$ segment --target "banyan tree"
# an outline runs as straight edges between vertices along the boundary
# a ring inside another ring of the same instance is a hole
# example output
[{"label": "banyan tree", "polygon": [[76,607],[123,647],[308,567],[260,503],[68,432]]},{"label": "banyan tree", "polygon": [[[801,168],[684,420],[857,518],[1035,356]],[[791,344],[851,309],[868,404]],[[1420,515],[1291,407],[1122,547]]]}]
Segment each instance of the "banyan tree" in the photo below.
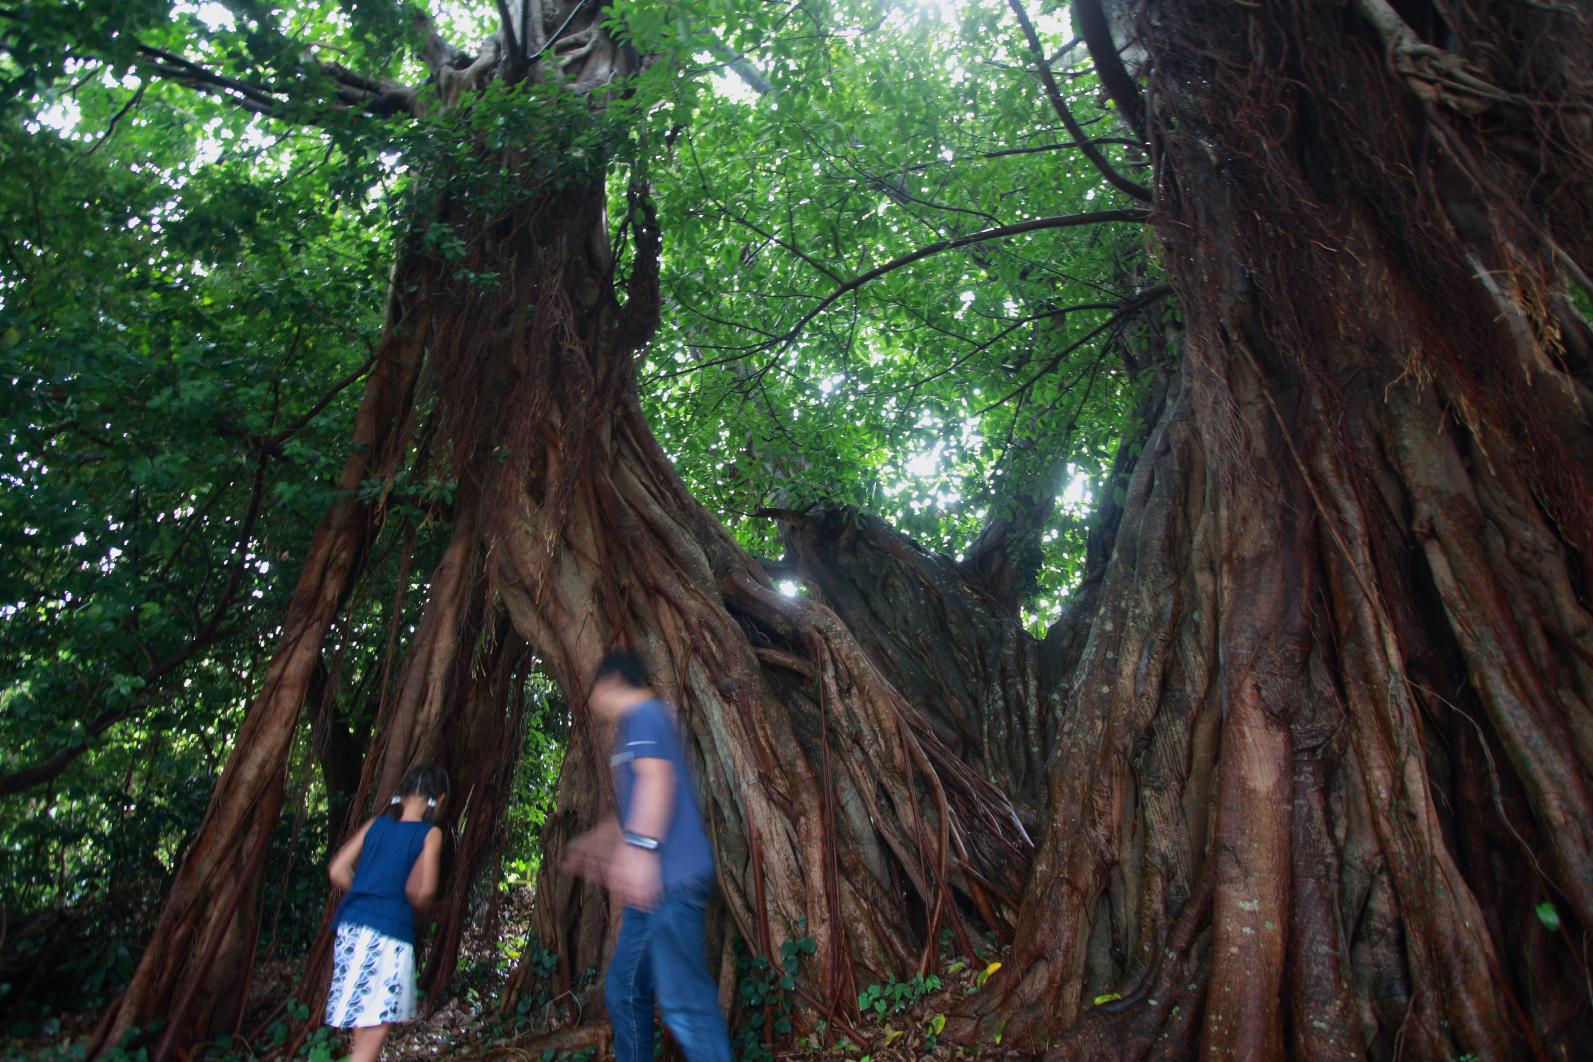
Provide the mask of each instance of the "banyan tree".
[{"label": "banyan tree", "polygon": [[[951,553],[924,547],[874,513],[781,488],[782,461],[730,454],[768,480],[758,512],[779,547],[756,556],[677,470],[639,368],[677,298],[660,285],[674,236],[653,189],[660,168],[698,166],[688,121],[659,120],[656,89],[710,56],[775,106],[790,107],[791,77],[736,29],[736,6],[499,0],[490,34],[468,50],[415,7],[392,77],[357,72],[324,50],[267,59],[178,54],[143,42],[150,4],[80,49],[284,127],[426,127],[399,204],[384,314],[333,498],[299,562],[269,662],[129,985],[101,1024],[100,1046],[160,1017],[153,1058],[240,1024],[257,943],[270,835],[284,811],[290,756],[328,681],[327,646],[366,575],[404,483],[429,475],[457,484],[436,516],[447,528],[350,779],[351,826],[420,758],[448,764],[464,819],[426,960],[426,986],[441,993],[469,919],[471,884],[494,855],[534,668],[555,680],[573,716],[532,917],[561,989],[604,960],[612,914],[601,891],[558,871],[560,846],[607,812],[606,738],[584,716],[585,685],[604,651],[634,647],[680,713],[715,846],[723,901],[711,946],[716,967],[811,937],[797,987],[809,1015],[854,1020],[860,985],[935,965],[943,938],[998,947],[1003,968],[947,1021],[946,1042],[1067,1057],[1573,1057],[1592,1044],[1586,930],[1593,925],[1593,415],[1593,14],[1573,0],[1077,0],[1067,9],[985,11],[1029,104],[1099,191],[1039,216],[967,217],[900,256],[813,261],[818,293],[726,362],[759,417],[760,385],[863,291],[941,255],[995,271],[1006,240],[1091,232],[1124,252],[1090,343],[1122,346],[1138,373],[1064,609],[1044,627],[1025,608],[1035,529],[1054,515],[1057,454],[1037,454],[1007,503]],[[1043,352],[1083,338],[1053,306],[1028,307],[1042,351],[1012,374],[1015,384],[1061,363]],[[325,920],[297,993],[312,1003],[325,986]],[[765,246],[804,260],[771,208]],[[880,194],[917,197],[905,168]],[[1082,39],[1057,53],[1063,15]]]}]

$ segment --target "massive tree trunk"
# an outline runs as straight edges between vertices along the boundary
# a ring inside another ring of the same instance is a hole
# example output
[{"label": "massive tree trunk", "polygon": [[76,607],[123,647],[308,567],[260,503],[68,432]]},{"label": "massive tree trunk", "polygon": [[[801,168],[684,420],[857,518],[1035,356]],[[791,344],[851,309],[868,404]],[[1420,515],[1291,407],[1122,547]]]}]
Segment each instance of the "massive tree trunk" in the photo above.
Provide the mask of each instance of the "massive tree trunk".
[{"label": "massive tree trunk", "polygon": [[[472,880],[491,859],[511,763],[500,754],[520,725],[514,695],[523,647],[532,647],[569,693],[577,719],[545,865],[557,866],[562,824],[591,825],[608,799],[604,758],[583,706],[586,683],[601,653],[623,642],[642,650],[656,670],[658,687],[682,709],[732,920],[752,950],[770,954],[783,940],[813,936],[819,957],[812,985],[830,1006],[853,996],[856,966],[882,977],[925,965],[944,927],[962,933],[966,916],[1011,921],[1030,847],[1011,802],[942,743],[927,720],[888,683],[831,610],[780,596],[761,568],[689,494],[643,422],[631,361],[657,325],[659,236],[643,187],[633,187],[624,227],[634,242],[622,304],[609,237],[602,160],[559,158],[556,134],[536,158],[511,145],[489,160],[522,176],[527,195],[482,206],[444,188],[437,211],[423,218],[395,277],[388,335],[367,389],[340,500],[316,536],[278,652],[128,991],[102,1024],[101,1048],[155,1017],[166,1019],[155,1057],[240,1022],[267,838],[281,805],[285,765],[327,631],[357,578],[383,509],[357,501],[362,483],[391,477],[415,447],[419,409],[429,425],[416,468],[457,477],[451,538],[436,565],[393,692],[384,696],[353,805],[364,810],[385,797],[410,762],[438,757],[455,769],[451,818],[464,814],[460,869],[439,907],[440,932],[427,978],[434,997],[451,968]],[[593,893],[543,886],[542,920],[562,928],[566,970],[597,963],[609,913]],[[626,73],[625,53],[594,24],[578,31],[580,69],[565,71],[578,92]],[[314,1012],[325,987],[331,904],[299,988]],[[446,262],[421,252],[445,226],[463,250]]]},{"label": "massive tree trunk", "polygon": [[[650,433],[635,398],[630,353],[648,331],[636,318],[656,310],[650,224],[637,206],[641,246],[626,307],[580,329],[581,342],[556,348],[532,336],[528,348],[547,361],[505,421],[526,440],[524,469],[506,461],[489,492],[501,517],[488,533],[496,586],[514,622],[571,695],[582,730],[585,687],[602,651],[624,642],[639,650],[655,669],[658,689],[680,707],[719,860],[721,882],[734,923],[755,951],[768,952],[785,939],[813,936],[818,946],[816,989],[825,1000],[850,995],[854,964],[884,974],[917,967],[942,928],[958,928],[964,912],[1012,904],[1028,846],[1011,802],[942,743],[926,718],[891,686],[833,611],[779,595],[762,569],[687,492]],[[608,798],[600,735],[587,732],[569,748],[561,812],[544,857],[552,865],[569,830],[591,824]],[[587,892],[544,885],[542,918],[580,951],[568,960],[572,971],[596,962],[602,914]],[[570,261],[564,246],[587,246],[602,216],[595,196],[529,228],[543,260]],[[563,269],[571,300],[609,269],[597,260],[586,275]],[[570,311],[537,312],[539,324]]]},{"label": "massive tree trunk", "polygon": [[[1431,1058],[1585,1054],[1590,1044],[1584,935],[1593,913],[1593,623],[1588,597],[1593,544],[1593,436],[1585,329],[1562,290],[1590,264],[1589,29],[1584,16],[1549,4],[1434,4],[1424,41],[1382,0],[1343,5],[1166,0],[1142,8],[1151,73],[1148,118],[1156,162],[1156,223],[1190,334],[1179,386],[1138,469],[1050,765],[1050,818],[1027,889],[1004,990],[982,1001],[959,1034],[1052,1050],[1062,1057],[1398,1055]],[[1539,902],[1556,906],[1558,930],[1534,914]]]},{"label": "massive tree trunk", "polygon": [[[610,248],[601,172],[507,148],[490,161],[525,177],[526,197],[488,213],[449,196],[416,230],[449,225],[465,253],[445,264],[412,247],[399,262],[387,336],[363,403],[340,501],[315,537],[278,653],[128,992],[107,1018],[102,1043],[156,1015],[169,1019],[157,1055],[239,1018],[262,864],[295,728],[326,635],[357,576],[383,510],[354,500],[360,483],[393,475],[413,448],[416,409],[429,410],[440,467],[458,479],[452,525],[392,696],[384,698],[355,801],[363,810],[417,757],[438,757],[454,768],[462,868],[441,906],[429,988],[447,978],[474,874],[491,862],[529,653],[541,659],[567,691],[576,716],[538,887],[537,928],[567,986],[602,961],[611,914],[601,893],[556,872],[563,842],[605,812],[605,740],[583,710],[588,677],[603,651],[624,643],[645,654],[686,728],[732,926],[754,953],[811,935],[819,953],[802,984],[820,1011],[848,1012],[859,973],[902,976],[933,961],[940,930],[975,920],[1012,943],[1010,961],[950,1035],[1081,1056],[1344,1054],[1568,1053],[1587,1042],[1581,936],[1593,917],[1593,715],[1588,331],[1560,284],[1589,267],[1586,36],[1573,16],[1544,6],[1451,13],[1456,52],[1426,51],[1383,0],[1343,6],[1166,0],[1146,8],[1157,223],[1189,341],[1148,445],[1074,609],[1038,644],[968,574],[876,526],[837,533],[833,515],[792,515],[787,538],[819,600],[788,599],[686,490],[642,418],[631,360],[656,325],[658,233],[642,186],[628,200],[629,257]],[[624,73],[624,55],[593,26],[582,29],[577,89]],[[325,924],[301,989],[313,997],[324,982]],[[914,635],[906,609],[932,619],[928,640]],[[1533,912],[1553,902],[1562,926],[1551,932]]]}]

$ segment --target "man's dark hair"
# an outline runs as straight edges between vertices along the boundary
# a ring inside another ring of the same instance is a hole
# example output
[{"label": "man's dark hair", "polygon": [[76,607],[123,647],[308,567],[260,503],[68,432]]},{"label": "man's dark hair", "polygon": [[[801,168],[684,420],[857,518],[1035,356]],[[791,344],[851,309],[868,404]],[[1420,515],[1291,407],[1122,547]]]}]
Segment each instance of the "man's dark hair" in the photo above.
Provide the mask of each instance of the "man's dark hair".
[{"label": "man's dark hair", "polygon": [[605,655],[599,664],[594,677],[594,684],[610,677],[617,678],[627,686],[634,689],[646,689],[649,685],[646,669],[634,654],[623,650],[616,650]]}]

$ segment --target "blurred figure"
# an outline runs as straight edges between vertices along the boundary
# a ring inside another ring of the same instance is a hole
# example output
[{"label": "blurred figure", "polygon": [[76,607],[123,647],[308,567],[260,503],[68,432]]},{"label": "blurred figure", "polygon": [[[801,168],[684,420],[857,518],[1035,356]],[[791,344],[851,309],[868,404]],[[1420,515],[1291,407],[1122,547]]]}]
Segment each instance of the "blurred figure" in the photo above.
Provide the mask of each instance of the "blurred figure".
[{"label": "blurred figure", "polygon": [[567,869],[602,881],[625,909],[605,988],[605,999],[614,1029],[616,1062],[645,1062],[653,1057],[655,996],[665,1022],[690,1062],[730,1062],[729,1036],[705,955],[705,908],[715,886],[714,860],[683,755],[683,745],[672,710],[651,691],[645,670],[631,653],[613,652],[597,668],[589,704],[598,717],[617,725],[613,770],[618,821],[610,821],[571,842],[565,862]]}]

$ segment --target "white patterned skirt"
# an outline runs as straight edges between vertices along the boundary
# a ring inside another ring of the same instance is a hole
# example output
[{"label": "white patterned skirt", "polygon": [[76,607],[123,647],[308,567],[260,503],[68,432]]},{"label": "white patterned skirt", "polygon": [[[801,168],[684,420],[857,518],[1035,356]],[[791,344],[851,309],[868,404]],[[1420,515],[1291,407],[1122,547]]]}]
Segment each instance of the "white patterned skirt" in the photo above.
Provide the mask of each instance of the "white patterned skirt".
[{"label": "white patterned skirt", "polygon": [[326,1006],[326,1024],[338,1028],[365,1027],[410,1020],[415,1014],[415,963],[413,946],[365,926],[342,924],[337,928],[333,952],[333,974]]}]

